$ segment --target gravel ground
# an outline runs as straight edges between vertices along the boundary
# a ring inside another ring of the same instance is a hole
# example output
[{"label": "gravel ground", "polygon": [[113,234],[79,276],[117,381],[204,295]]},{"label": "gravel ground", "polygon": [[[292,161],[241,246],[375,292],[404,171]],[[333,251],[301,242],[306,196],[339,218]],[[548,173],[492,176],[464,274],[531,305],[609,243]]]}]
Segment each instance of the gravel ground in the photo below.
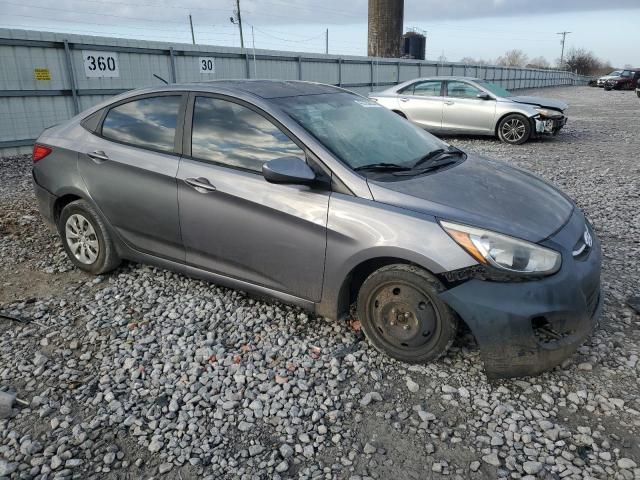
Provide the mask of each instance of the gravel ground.
[{"label": "gravel ground", "polygon": [[327,321],[286,305],[254,300],[245,294],[146,266],[127,264],[108,276],[88,277],[72,268],[55,236],[42,226],[30,186],[29,157],[0,158],[0,304],[5,310],[33,320],[27,324],[0,320],[0,388],[15,390],[31,404],[0,422],[0,477],[23,478],[244,478],[343,478],[360,479],[489,478],[640,479],[639,316],[626,304],[628,297],[640,295],[640,228],[639,101],[632,92],[609,92],[585,87],[541,90],[538,94],[565,99],[571,104],[569,123],[560,135],[513,148],[490,139],[450,138],[452,144],[530,169],[565,190],[586,211],[603,243],[605,308],[600,328],[578,353],[556,370],[537,377],[488,383],[483,374],[476,345],[469,334],[458,340],[448,355],[434,364],[410,367],[386,358],[368,345],[356,323]]}]

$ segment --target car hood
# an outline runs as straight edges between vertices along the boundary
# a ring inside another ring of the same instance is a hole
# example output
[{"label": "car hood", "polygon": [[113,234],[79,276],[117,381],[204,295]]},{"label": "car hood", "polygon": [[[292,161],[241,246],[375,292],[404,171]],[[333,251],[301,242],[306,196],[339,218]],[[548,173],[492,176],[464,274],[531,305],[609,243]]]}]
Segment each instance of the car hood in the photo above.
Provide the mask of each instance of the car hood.
[{"label": "car hood", "polygon": [[466,160],[450,168],[415,177],[408,177],[400,181],[380,181],[369,179],[368,183],[373,197],[376,201],[465,224],[485,228],[533,242],[540,242],[559,230],[570,217],[574,207],[573,203],[562,193],[533,174],[498,161],[470,155]]},{"label": "car hood", "polygon": [[508,100],[518,103],[529,104],[534,105],[538,105],[542,107],[550,108],[558,110],[563,111],[568,107],[568,104],[559,100],[541,97],[527,96],[513,96],[508,98]]}]

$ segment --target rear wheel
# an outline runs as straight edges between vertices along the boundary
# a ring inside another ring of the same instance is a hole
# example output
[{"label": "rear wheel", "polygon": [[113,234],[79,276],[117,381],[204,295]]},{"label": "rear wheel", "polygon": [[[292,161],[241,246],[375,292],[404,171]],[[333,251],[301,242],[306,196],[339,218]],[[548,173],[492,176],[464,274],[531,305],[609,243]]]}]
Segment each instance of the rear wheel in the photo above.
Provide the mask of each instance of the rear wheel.
[{"label": "rear wheel", "polygon": [[444,290],[442,283],[429,273],[417,267],[407,265],[397,264],[384,267],[371,274],[365,281],[360,289],[357,304],[357,313],[364,332],[369,340],[376,349],[398,360],[409,363],[422,363],[432,361],[443,355],[454,340],[457,329],[457,319],[454,313],[439,299],[438,294]]},{"label": "rear wheel", "polygon": [[518,114],[510,114],[501,120],[498,126],[498,135],[501,141],[505,142],[505,143],[517,145],[525,143],[531,136],[532,129],[530,120],[525,116]]},{"label": "rear wheel", "polygon": [[77,200],[65,206],[60,215],[58,223],[58,229],[65,250],[70,260],[80,269],[96,275],[105,273],[117,267],[120,261],[106,226],[92,206],[84,200]]}]

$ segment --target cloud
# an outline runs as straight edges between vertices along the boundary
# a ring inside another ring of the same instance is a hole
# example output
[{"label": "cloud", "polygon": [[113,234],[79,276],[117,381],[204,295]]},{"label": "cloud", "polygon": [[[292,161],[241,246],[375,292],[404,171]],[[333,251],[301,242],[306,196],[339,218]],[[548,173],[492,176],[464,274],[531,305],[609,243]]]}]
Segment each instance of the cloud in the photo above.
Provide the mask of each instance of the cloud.
[{"label": "cloud", "polygon": [[[212,28],[232,28],[229,18],[234,14],[235,1],[229,0],[189,0],[178,3],[173,0],[62,0],[54,3],[49,0],[7,0],[4,4],[0,3],[0,16],[22,15],[22,23],[33,23],[34,19],[41,18],[52,24],[67,22],[94,24],[98,23],[149,26],[154,22],[172,24],[183,23],[189,13],[193,14],[195,23],[208,25]],[[436,21],[508,16],[520,16],[601,10],[632,9],[640,8],[639,0],[450,0],[405,0],[405,24]],[[245,22],[256,25],[313,24],[362,24],[367,22],[367,0],[282,0],[240,0]]]},{"label": "cloud", "polygon": [[599,10],[638,9],[640,5],[637,0],[612,0],[605,2],[601,0],[500,0],[459,0],[444,2],[437,0],[407,1],[405,3],[405,22],[410,15],[412,21],[450,20],[471,19],[475,18],[551,14],[567,12],[582,12]]}]

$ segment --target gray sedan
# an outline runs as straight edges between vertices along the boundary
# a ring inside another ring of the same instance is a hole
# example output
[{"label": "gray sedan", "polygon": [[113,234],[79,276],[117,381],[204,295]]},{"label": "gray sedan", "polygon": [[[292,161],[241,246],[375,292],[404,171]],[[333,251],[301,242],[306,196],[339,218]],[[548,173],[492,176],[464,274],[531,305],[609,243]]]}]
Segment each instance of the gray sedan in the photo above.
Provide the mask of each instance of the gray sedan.
[{"label": "gray sedan", "polygon": [[499,162],[478,157],[452,147],[368,99],[339,88],[314,83],[273,81],[223,81],[137,90],[118,96],[42,133],[33,150],[33,182],[42,216],[56,229],[73,264],[95,275],[115,269],[123,259],[152,264],[294,304],[335,320],[349,315],[352,305],[371,344],[379,350],[404,362],[428,362],[446,353],[463,321],[476,336],[489,376],[530,375],[555,366],[574,351],[591,332],[600,311],[600,245],[583,213],[562,193],[531,174]]},{"label": "gray sedan", "polygon": [[519,96],[493,83],[475,78],[457,77],[416,78],[383,91],[370,94],[370,98],[432,133],[439,134],[465,134],[498,136],[504,143],[521,144],[533,137],[540,135],[557,134],[567,121],[566,112],[567,104],[557,100],[539,97]]}]

